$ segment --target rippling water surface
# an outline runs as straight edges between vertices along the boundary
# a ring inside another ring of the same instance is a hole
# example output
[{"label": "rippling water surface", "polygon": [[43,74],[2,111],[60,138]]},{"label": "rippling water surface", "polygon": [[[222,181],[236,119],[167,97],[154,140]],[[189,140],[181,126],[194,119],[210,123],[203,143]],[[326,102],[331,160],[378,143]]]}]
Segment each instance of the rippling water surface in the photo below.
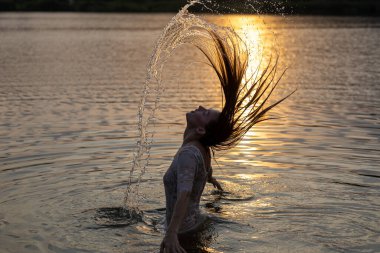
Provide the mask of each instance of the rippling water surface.
[{"label": "rippling water surface", "polygon": [[[155,122],[155,141],[151,151],[151,163],[140,184],[142,214],[127,214],[121,210],[137,135],[137,110],[146,74],[146,67],[156,39],[173,14],[50,14],[2,13],[0,19],[0,252],[153,252],[157,250],[163,235],[159,224],[165,213],[162,177],[181,142],[186,112],[199,105],[217,108],[220,104],[220,92],[213,72],[203,64],[200,53],[190,46],[177,49],[165,67],[163,83],[165,88]],[[235,149],[218,154],[214,168],[215,176],[220,180],[227,192],[220,195],[208,186],[202,199],[202,209],[211,216],[209,234],[204,241],[203,252],[380,252],[380,126],[380,46],[380,18],[239,16],[205,16],[211,22],[233,25],[238,31],[243,24],[252,24],[248,36],[264,49],[275,45],[281,54],[281,67],[288,69],[274,98],[280,98],[298,87],[298,91],[272,113],[280,119],[265,122],[255,127]]]}]

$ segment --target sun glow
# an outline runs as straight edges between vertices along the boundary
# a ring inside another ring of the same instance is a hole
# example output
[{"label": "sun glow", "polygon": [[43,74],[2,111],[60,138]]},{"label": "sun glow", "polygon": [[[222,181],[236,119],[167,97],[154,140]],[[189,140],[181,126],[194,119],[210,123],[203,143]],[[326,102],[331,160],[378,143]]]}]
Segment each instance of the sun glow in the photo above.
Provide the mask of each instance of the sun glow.
[{"label": "sun glow", "polygon": [[[248,83],[247,89],[251,88],[252,83],[259,78],[269,63],[269,57],[267,57],[267,49],[266,45],[273,44],[269,41],[267,41],[268,37],[269,36],[265,36],[265,26],[262,19],[258,16],[247,15],[249,16],[232,16],[230,20],[230,24],[233,28],[238,34],[241,38],[244,45],[240,45],[243,47],[246,47],[248,51],[248,67],[243,81]],[[244,142],[244,139],[252,139],[252,137],[257,135],[252,128],[251,128],[242,141]],[[248,112],[244,112],[243,114],[245,116],[244,114],[248,114]],[[256,104],[257,107],[261,104]],[[254,91],[252,95],[256,92]]]},{"label": "sun glow", "polygon": [[248,67],[244,82],[245,81],[252,77],[254,79],[260,72],[258,71],[262,60],[263,52],[263,44],[262,40],[261,31],[259,27],[254,24],[258,23],[256,16],[254,17],[238,16],[240,17],[235,17],[232,21],[232,25],[241,38],[248,50]]},{"label": "sun glow", "polygon": [[[272,23],[269,17],[254,15],[227,15],[222,17],[216,16],[209,16],[210,21],[225,27],[231,27],[237,33],[241,40],[237,40],[240,44],[242,51],[245,47],[247,51],[247,60],[248,66],[242,82],[247,82],[247,90],[264,74],[268,78],[266,82],[270,86],[266,92],[256,104],[251,106],[258,107],[269,93],[274,84],[280,76],[281,71],[276,72],[277,67],[281,70],[277,61],[279,56],[282,51],[276,39],[277,35],[267,24],[276,25]],[[235,151],[242,155],[247,155],[241,160],[252,161],[252,151],[258,151],[263,149],[263,141],[266,143],[268,137],[267,134],[268,127],[263,128],[259,123],[258,127],[254,126],[246,133],[241,141],[237,146]],[[242,113],[243,117],[249,114],[249,109]],[[243,101],[243,105],[248,103],[249,97],[247,100]],[[250,96],[254,95],[257,90],[253,90]],[[265,106],[272,104],[270,99]]]}]

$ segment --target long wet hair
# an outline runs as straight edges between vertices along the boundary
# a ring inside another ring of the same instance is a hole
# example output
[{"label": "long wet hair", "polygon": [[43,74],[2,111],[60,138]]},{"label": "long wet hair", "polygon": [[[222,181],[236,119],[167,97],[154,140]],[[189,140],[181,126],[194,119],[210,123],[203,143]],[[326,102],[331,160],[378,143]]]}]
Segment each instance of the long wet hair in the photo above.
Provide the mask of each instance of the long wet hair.
[{"label": "long wet hair", "polygon": [[246,45],[236,33],[230,30],[226,33],[221,34],[211,30],[209,32],[211,44],[206,47],[201,46],[197,46],[207,58],[210,65],[216,73],[219,80],[224,95],[223,108],[217,120],[210,122],[206,127],[206,134],[199,140],[203,145],[209,147],[213,150],[227,150],[237,145],[244,135],[250,129],[256,124],[268,119],[266,116],[267,112],[280,103],[293,93],[270,105],[266,106],[267,101],[279,82],[284,72],[276,79],[276,73],[278,62],[278,56],[271,65],[272,60],[268,60],[270,61],[258,76],[258,70],[250,77],[246,76],[248,65],[248,59],[249,53]]}]

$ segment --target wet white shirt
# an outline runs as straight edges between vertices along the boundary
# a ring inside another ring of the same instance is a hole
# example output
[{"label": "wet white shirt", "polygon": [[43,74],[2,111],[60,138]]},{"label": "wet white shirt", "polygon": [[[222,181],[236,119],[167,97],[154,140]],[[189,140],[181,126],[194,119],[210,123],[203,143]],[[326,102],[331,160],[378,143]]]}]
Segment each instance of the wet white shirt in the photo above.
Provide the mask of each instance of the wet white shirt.
[{"label": "wet white shirt", "polygon": [[166,226],[168,226],[170,222],[178,195],[183,191],[187,191],[191,192],[187,213],[180,227],[179,233],[184,233],[198,226],[202,222],[203,218],[200,213],[199,207],[200,199],[206,183],[208,176],[210,170],[206,168],[201,151],[195,145],[185,145],[178,150],[171,165],[165,174],[163,178],[165,188],[166,202]]}]

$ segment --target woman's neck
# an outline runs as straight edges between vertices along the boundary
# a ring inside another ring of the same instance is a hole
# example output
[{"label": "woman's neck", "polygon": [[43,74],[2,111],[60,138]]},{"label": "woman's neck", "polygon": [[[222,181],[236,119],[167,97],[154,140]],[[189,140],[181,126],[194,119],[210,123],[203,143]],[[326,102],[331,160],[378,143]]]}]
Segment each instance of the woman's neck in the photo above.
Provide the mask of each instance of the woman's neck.
[{"label": "woman's neck", "polygon": [[199,136],[194,130],[186,128],[184,134],[182,146],[189,144],[191,144],[197,146],[200,150],[204,150],[201,152],[205,152],[205,155],[207,155],[207,157],[211,157],[210,151],[209,147],[204,146],[200,141],[200,137]]},{"label": "woman's neck", "polygon": [[186,128],[183,137],[183,145],[190,143],[202,145],[199,140],[199,135],[192,129]]}]

